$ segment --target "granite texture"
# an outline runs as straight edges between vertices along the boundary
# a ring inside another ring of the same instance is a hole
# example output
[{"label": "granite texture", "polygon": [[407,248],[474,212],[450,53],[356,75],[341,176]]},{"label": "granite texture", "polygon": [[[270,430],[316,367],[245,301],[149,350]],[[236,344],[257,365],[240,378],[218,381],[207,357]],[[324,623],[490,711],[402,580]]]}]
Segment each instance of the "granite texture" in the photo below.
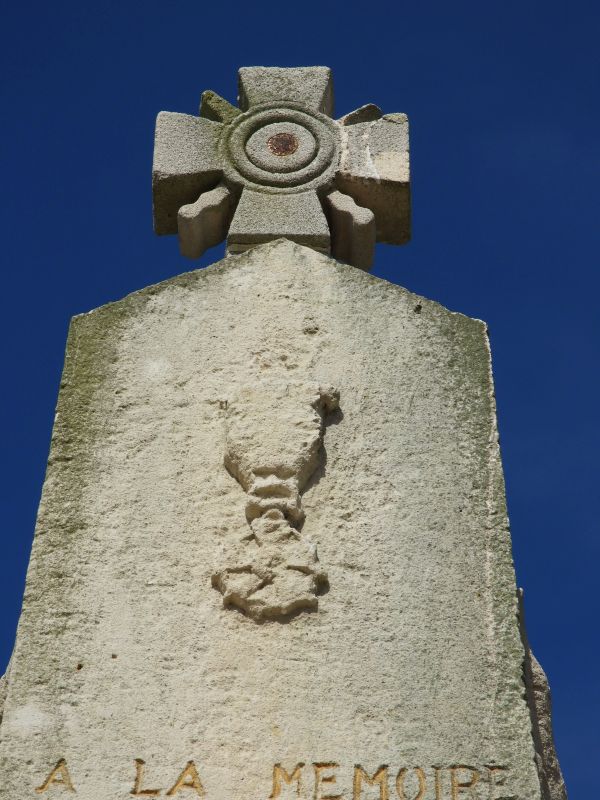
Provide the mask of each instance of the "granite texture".
[{"label": "granite texture", "polygon": [[285,229],[287,238],[295,242],[328,253],[330,248],[330,233],[326,217],[315,191],[306,191],[295,194],[275,195],[244,189],[228,233],[228,249],[230,253],[237,253],[255,245],[273,240],[278,231]]},{"label": "granite texture", "polygon": [[[405,114],[386,114],[370,103],[336,120],[332,119],[333,103],[331,71],[324,67],[248,67],[239,70],[239,109],[209,90],[201,94],[200,117],[162,112],[157,118],[153,179],[155,231],[160,234],[178,233],[181,253],[195,259],[212,243],[227,238],[228,253],[238,253],[258,243],[285,237],[362,268],[370,267],[374,240],[402,244],[410,239],[410,178],[408,124]],[[213,192],[219,183],[229,191],[228,202],[219,204],[200,194]],[[210,209],[209,215],[197,209]]]},{"label": "granite texture", "polygon": [[244,111],[255,105],[280,101],[301,103],[309,108],[333,117],[333,83],[331,71],[328,67],[298,67],[292,68],[270,67],[242,67],[238,74],[238,105]]},{"label": "granite texture", "polygon": [[209,119],[171,112],[161,112],[157,117],[155,133],[153,173],[153,215],[155,232],[160,235],[177,233],[177,214],[181,206],[195,202],[201,193],[215,187],[222,175],[221,163],[217,153],[217,147],[222,125]]}]

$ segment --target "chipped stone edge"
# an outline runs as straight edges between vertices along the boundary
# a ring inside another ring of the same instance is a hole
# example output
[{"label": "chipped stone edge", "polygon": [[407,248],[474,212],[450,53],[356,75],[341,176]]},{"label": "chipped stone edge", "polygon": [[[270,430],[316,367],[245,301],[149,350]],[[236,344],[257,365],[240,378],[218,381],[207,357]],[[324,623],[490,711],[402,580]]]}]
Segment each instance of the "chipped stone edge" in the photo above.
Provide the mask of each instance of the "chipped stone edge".
[{"label": "chipped stone edge", "polygon": [[8,663],[5,673],[0,678],[0,742],[2,738],[2,724],[4,707],[8,691],[8,684],[10,675],[12,656]]},{"label": "chipped stone edge", "polygon": [[546,674],[532,652],[527,636],[524,612],[524,589],[518,589],[517,593],[519,625],[525,654],[523,664],[523,677],[525,685],[527,703],[530,710],[533,740],[536,753],[536,763],[543,800],[567,800],[567,794],[563,776],[557,756],[553,733],[551,693]]}]

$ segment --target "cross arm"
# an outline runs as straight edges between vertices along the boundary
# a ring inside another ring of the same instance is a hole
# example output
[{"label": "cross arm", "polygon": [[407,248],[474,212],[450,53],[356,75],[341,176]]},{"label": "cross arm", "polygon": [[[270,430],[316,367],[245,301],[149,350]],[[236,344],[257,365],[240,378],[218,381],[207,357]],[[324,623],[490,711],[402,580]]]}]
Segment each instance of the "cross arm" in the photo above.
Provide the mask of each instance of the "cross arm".
[{"label": "cross arm", "polygon": [[313,110],[332,116],[333,112],[333,85],[331,71],[328,67],[306,67],[290,68],[268,67],[245,67],[238,70],[238,103],[241,110],[246,111],[253,106],[263,103],[280,101],[299,103]]},{"label": "cross arm", "polygon": [[[373,120],[375,106],[368,106],[341,119],[341,153],[336,185],[340,191],[351,196],[359,206],[370,209],[375,217],[377,241],[401,245],[410,239],[410,174],[408,117],[404,114],[387,114]],[[365,117],[372,117],[364,122]]]},{"label": "cross arm", "polygon": [[222,166],[217,147],[222,124],[210,119],[172,112],[161,112],[157,118],[154,148],[153,177],[153,207],[154,227],[156,234],[172,234],[178,231],[178,211],[184,205],[194,203],[201,193],[213,189],[219,182],[222,175]]}]

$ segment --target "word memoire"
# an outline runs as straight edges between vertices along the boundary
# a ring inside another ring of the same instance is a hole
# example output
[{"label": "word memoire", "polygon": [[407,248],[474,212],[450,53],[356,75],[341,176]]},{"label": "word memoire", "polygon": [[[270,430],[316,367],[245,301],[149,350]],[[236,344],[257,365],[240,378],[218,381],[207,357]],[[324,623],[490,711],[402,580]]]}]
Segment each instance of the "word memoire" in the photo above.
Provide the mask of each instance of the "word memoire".
[{"label": "word memoire", "polygon": [[[447,766],[415,767],[402,767],[396,771],[387,765],[382,765],[371,772],[358,763],[351,768],[352,790],[345,795],[340,792],[337,783],[344,767],[333,761],[309,763],[299,762],[290,768],[278,762],[272,768],[270,791],[257,800],[351,800],[442,800],[518,800],[516,795],[507,793],[507,767],[495,765],[476,767],[458,763]],[[190,760],[174,778],[172,784],[163,788],[155,786],[146,774],[146,763],[141,759],[134,759],[130,796],[139,797],[175,796],[180,794],[211,798],[211,789],[201,778],[202,768]],[[35,791],[39,794],[59,790],[77,794],[77,779],[64,758],[58,761]]]}]

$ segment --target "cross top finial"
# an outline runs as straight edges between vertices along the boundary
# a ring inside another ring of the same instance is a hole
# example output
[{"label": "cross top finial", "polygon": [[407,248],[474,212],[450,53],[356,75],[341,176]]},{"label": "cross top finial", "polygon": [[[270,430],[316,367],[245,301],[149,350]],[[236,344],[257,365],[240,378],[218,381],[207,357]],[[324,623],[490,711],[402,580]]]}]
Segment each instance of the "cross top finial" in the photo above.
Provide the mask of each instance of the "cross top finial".
[{"label": "cross top finial", "polygon": [[210,91],[203,92],[199,116],[161,111],[156,124],[153,175],[154,228],[157,234],[178,234],[182,254],[196,259],[207,248],[227,239],[228,253],[240,252],[257,244],[285,237],[362,268],[370,268],[375,240],[400,245],[410,238],[410,191],[408,121],[405,114],[383,114],[375,105],[366,105],[340,119],[332,120],[333,98],[331,71],[324,67],[284,68],[251,67],[239,69],[239,108]]}]

